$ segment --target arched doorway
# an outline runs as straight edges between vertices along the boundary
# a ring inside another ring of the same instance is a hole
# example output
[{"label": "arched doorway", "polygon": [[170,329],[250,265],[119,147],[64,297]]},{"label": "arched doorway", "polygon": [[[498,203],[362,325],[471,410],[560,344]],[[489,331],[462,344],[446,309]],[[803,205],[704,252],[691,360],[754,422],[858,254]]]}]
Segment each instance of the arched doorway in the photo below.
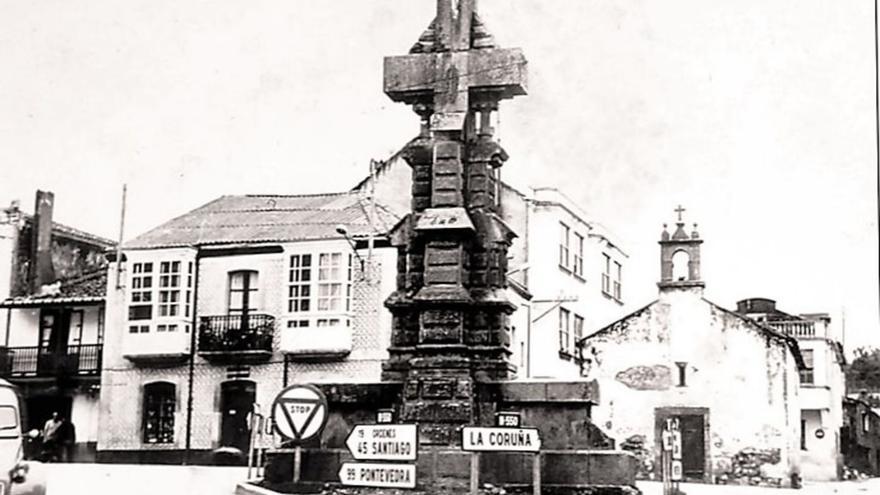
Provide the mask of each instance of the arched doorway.
[{"label": "arched doorway", "polygon": [[250,431],[248,419],[256,399],[256,385],[253,381],[245,380],[236,380],[222,383],[220,399],[221,425],[220,445],[224,447],[234,447],[247,454],[249,445]]}]

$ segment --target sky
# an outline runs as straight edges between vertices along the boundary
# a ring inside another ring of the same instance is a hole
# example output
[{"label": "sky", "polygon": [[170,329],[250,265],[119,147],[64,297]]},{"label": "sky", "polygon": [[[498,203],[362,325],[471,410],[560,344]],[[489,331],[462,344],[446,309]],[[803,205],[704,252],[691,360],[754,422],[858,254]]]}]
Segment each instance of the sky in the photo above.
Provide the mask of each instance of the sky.
[{"label": "sky", "polygon": [[[686,222],[697,222],[704,241],[702,269],[708,299],[731,309],[744,297],[772,297],[787,313],[828,312],[839,334],[845,321],[847,348],[880,343],[873,3],[869,1],[781,0],[702,1],[698,0],[480,0],[478,11],[502,47],[521,47],[528,61],[529,95],[501,103],[496,134],[510,156],[502,175],[516,187],[558,186],[596,220],[615,233],[630,256],[625,297],[632,308],[656,298],[661,224],[675,222],[674,207],[684,205]],[[118,238],[122,183],[128,184],[126,240],[223,194],[331,192],[349,189],[367,172],[369,160],[387,158],[418,132],[418,119],[405,105],[392,103],[382,92],[382,57],[405,54],[434,16],[434,0],[326,0],[198,1],[38,0],[30,2],[0,2],[0,191],[0,204],[19,198],[30,212],[37,187],[56,192],[56,220],[107,237]]]}]

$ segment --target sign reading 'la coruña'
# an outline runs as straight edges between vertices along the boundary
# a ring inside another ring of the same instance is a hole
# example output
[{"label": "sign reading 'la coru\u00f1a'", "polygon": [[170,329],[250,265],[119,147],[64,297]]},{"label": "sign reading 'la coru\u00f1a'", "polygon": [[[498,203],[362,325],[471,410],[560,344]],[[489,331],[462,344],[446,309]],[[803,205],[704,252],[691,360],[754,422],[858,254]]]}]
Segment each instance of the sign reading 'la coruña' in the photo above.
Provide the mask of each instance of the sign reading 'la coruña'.
[{"label": "sign reading 'la coru\u00f1a'", "polygon": [[475,452],[488,451],[523,452],[539,452],[541,445],[541,440],[538,430],[534,428],[481,427],[464,427],[462,431],[462,450]]}]

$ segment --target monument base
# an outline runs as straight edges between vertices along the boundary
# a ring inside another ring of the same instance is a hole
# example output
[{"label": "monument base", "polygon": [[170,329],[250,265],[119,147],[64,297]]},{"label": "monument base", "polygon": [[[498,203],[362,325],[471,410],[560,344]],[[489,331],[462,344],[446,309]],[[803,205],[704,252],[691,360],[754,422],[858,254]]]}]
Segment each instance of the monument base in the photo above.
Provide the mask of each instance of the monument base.
[{"label": "monument base", "polygon": [[[631,493],[635,483],[638,460],[632,453],[614,449],[614,442],[589,420],[591,409],[598,400],[598,388],[595,382],[576,382],[554,381],[528,382],[503,381],[499,382],[478,382],[475,386],[474,402],[481,410],[477,426],[493,426],[495,412],[519,413],[523,427],[538,428],[542,446],[538,459],[541,476],[542,493],[575,493],[580,494]],[[329,418],[320,442],[304,446],[302,452],[301,479],[305,482],[338,484],[340,470],[344,462],[356,462],[345,446],[347,436],[357,424],[375,424],[377,410],[384,409],[399,410],[404,385],[395,381],[369,384],[319,384],[329,403]],[[433,493],[447,489],[452,493],[466,492],[469,488],[473,455],[479,455],[479,484],[530,492],[536,454],[505,452],[467,453],[455,445],[426,446],[422,444],[416,464],[417,489]],[[269,452],[265,453],[267,463],[262,487],[292,494],[293,455],[288,451]],[[395,423],[403,423],[395,413]]]}]

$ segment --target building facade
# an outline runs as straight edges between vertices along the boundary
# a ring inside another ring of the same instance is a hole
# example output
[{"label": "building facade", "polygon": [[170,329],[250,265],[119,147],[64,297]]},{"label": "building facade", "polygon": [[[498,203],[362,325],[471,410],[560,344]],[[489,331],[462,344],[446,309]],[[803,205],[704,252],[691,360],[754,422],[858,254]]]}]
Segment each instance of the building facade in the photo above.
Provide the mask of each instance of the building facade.
[{"label": "building facade", "polygon": [[[508,252],[508,299],[518,307],[510,317],[511,363],[516,367],[516,379],[579,379],[580,367],[574,343],[584,335],[584,331],[615,320],[625,313],[628,256],[621,244],[608,230],[592,219],[559,190],[551,188],[533,188],[526,194],[504,182],[499,175],[496,180],[498,208],[504,221],[516,235]],[[411,190],[412,171],[399,153],[375,166],[373,174],[354,188],[359,191],[368,191],[398,216],[404,216],[410,209],[409,196],[399,192]]]},{"label": "building facade", "polygon": [[866,396],[860,394],[852,397],[845,397],[843,401],[843,426],[841,430],[841,450],[846,467],[871,476],[880,476],[880,409],[872,408]]},{"label": "building facade", "polygon": [[700,276],[702,240],[695,229],[687,234],[680,219],[672,236],[664,229],[660,240],[661,275],[658,299],[623,318],[588,335],[580,343],[586,376],[599,380],[603,403],[594,412],[594,422],[615,439],[619,447],[633,452],[642,459],[643,477],[659,478],[660,435],[667,419],[679,419],[682,441],[681,468],[685,479],[712,483],[788,485],[799,468],[798,443],[800,424],[798,397],[798,371],[804,365],[796,340],[703,298],[704,283]]},{"label": "building facade", "polygon": [[846,364],[842,346],[832,332],[830,315],[822,313],[794,315],[778,310],[774,300],[762,298],[752,298],[737,302],[737,313],[747,316],[780,332],[797,339],[806,367],[800,371],[800,382],[799,397],[801,412],[800,425],[800,455],[801,475],[805,480],[822,481],[840,479],[843,468],[843,459],[841,453],[841,429],[843,425],[843,400],[845,392],[844,368]]},{"label": "building facade", "polygon": [[214,452],[227,452],[240,461],[247,452],[252,432],[258,447],[274,446],[272,435],[261,436],[251,420],[269,412],[276,394],[289,383],[378,382],[390,339],[390,315],[382,303],[395,285],[396,253],[385,236],[396,219],[368,204],[357,192],[306,196],[224,196],[133,239],[123,246],[121,262],[111,264],[111,279],[120,267],[122,284],[108,289],[106,338],[98,459],[115,462],[206,462]]},{"label": "building facade", "polygon": [[501,200],[504,219],[518,235],[509,253],[510,279],[527,290],[532,297],[515,320],[512,350],[514,363],[518,366],[518,377],[524,379],[539,378],[579,379],[581,366],[575,343],[584,337],[587,329],[597,328],[624,315],[625,281],[627,255],[609,232],[601,225],[590,220],[576,204],[557,189],[549,188],[532,189],[530,194],[525,194],[503,184]]},{"label": "building facade", "polygon": [[116,245],[111,241],[52,221],[56,200],[51,192],[37,191],[33,216],[23,213],[16,203],[5,209],[0,220],[0,312],[4,319],[0,357],[0,376],[19,386],[24,395],[27,414],[25,428],[40,430],[54,412],[73,423],[76,434],[71,460],[86,461],[94,459],[97,439],[100,379],[105,331],[105,295],[107,283],[105,252]]}]

